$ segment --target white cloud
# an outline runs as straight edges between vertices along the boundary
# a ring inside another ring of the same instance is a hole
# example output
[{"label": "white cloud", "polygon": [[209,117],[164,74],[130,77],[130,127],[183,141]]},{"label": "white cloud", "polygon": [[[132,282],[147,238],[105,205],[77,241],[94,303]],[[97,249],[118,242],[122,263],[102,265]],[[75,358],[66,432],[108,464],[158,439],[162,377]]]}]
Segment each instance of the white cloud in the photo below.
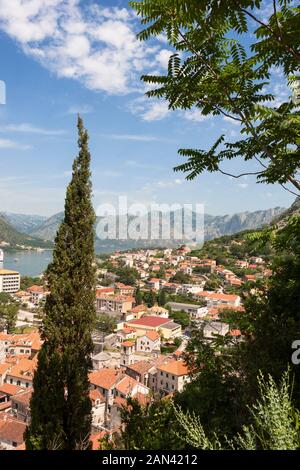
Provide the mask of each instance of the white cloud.
[{"label": "white cloud", "polygon": [[44,135],[52,136],[53,135],[62,135],[66,133],[64,130],[54,130],[41,128],[30,125],[32,124],[26,123],[23,123],[19,124],[9,124],[1,126],[0,127],[0,132],[11,132],[28,133]]},{"label": "white cloud", "polygon": [[157,102],[155,103],[151,103],[151,104],[148,109],[144,114],[143,116],[143,120],[148,121],[162,120],[163,119],[168,115],[170,111],[168,108],[168,103],[164,102]]},{"label": "white cloud", "polygon": [[139,78],[141,72],[150,67],[160,66],[166,62],[166,52],[161,51],[157,54],[158,48],[139,41],[135,36],[140,27],[135,14],[124,8],[112,7],[105,8],[100,6],[93,0],[87,4],[78,0],[4,0],[0,0],[0,29],[17,41],[25,53],[32,57],[60,77],[74,78],[84,84],[87,88],[98,91],[104,91],[111,94],[123,94],[141,88]]},{"label": "white cloud", "polygon": [[248,188],[249,184],[245,183],[238,183],[238,187],[242,189],[244,189]]},{"label": "white cloud", "polygon": [[233,125],[240,126],[240,122],[228,116],[224,116],[223,119],[224,121],[228,122]]},{"label": "white cloud", "polygon": [[275,82],[272,88],[272,84],[271,86],[271,93],[273,93],[275,98],[275,100],[271,102],[269,102],[270,104],[268,105],[277,107],[279,106],[283,103],[289,100],[289,98],[291,94],[291,90],[284,81],[281,82]]},{"label": "white cloud", "polygon": [[167,44],[168,42],[168,40],[166,34],[162,33],[160,33],[157,37],[157,39],[163,43]]},{"label": "white cloud", "polygon": [[210,119],[210,116],[206,116],[202,114],[201,110],[197,109],[190,109],[192,110],[185,111],[183,114],[183,115],[185,119],[197,122],[202,122],[208,119]]},{"label": "white cloud", "polygon": [[31,148],[31,146],[30,145],[22,144],[19,143],[8,139],[0,139],[0,148],[8,149],[12,149],[27,150]]},{"label": "white cloud", "polygon": [[161,66],[163,68],[167,68],[170,57],[172,54],[173,53],[169,50],[165,49],[161,49],[158,54],[157,53],[156,59]]},{"label": "white cloud", "polygon": [[172,188],[183,184],[185,180],[177,178],[178,179],[170,180],[164,180],[158,181],[155,185],[160,188]]},{"label": "white cloud", "polygon": [[144,121],[154,121],[161,120],[168,116],[170,112],[167,101],[160,101],[155,99],[151,99],[145,96],[143,96],[133,100],[129,104],[129,109],[133,114],[137,114],[141,116]]},{"label": "white cloud", "polygon": [[211,116],[206,116],[201,113],[201,110],[194,108],[190,110],[182,111],[184,110],[170,110],[169,107],[168,102],[164,100],[153,99],[146,96],[142,96],[133,100],[129,103],[128,107],[131,112],[140,116],[145,121],[158,121],[163,119],[167,117],[172,114],[189,121],[199,122],[203,122],[211,119]]}]

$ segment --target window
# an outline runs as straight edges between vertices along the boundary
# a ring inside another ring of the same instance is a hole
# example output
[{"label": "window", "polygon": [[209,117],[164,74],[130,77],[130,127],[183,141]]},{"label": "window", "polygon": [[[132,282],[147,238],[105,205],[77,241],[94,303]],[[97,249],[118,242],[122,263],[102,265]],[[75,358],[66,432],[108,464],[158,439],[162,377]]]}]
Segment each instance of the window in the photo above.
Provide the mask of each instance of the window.
[{"label": "window", "polygon": [[29,383],[27,381],[26,383],[26,388],[30,387],[29,386]]},{"label": "window", "polygon": [[18,386],[22,385],[21,384],[20,380],[18,380],[17,383]]},{"label": "window", "polygon": [[13,384],[13,379],[10,379],[10,384]]},{"label": "window", "polygon": [[173,374],[172,379],[173,380],[175,380],[175,376]]}]

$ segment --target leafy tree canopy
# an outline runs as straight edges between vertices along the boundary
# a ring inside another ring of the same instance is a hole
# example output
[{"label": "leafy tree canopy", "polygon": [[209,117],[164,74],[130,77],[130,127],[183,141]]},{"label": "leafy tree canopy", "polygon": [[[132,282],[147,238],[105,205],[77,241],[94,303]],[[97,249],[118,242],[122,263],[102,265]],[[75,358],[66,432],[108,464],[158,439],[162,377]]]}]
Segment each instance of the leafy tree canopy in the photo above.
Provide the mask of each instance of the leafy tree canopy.
[{"label": "leafy tree canopy", "polygon": [[[174,170],[187,173],[187,179],[193,179],[204,171],[218,172],[238,178],[243,176],[226,172],[222,162],[240,157],[246,162],[252,161],[258,167],[245,173],[256,176],[257,182],[290,184],[295,195],[299,195],[300,182],[296,175],[299,170],[300,113],[297,107],[299,87],[300,43],[300,7],[291,0],[272,0],[267,18],[262,13],[263,4],[262,0],[177,0],[144,0],[130,2],[146,27],[138,36],[142,41],[163,34],[174,51],[169,61],[167,74],[141,77],[147,84],[156,85],[147,92],[147,96],[166,99],[171,109],[199,109],[203,115],[222,116],[241,125],[241,139],[231,142],[221,135],[209,150],[197,149],[180,149],[179,154],[189,159]],[[271,82],[273,68],[279,68],[294,89],[294,95],[284,103],[276,106],[274,94],[268,92],[268,86]]]}]

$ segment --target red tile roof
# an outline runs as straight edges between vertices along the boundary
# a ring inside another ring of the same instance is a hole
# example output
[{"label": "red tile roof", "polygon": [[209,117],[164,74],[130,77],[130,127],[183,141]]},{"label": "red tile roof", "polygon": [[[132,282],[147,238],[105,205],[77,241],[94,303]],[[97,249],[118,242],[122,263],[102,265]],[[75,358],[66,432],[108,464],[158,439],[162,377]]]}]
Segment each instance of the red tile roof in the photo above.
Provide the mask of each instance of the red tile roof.
[{"label": "red tile roof", "polygon": [[7,420],[1,423],[0,426],[0,440],[2,441],[11,442],[15,442],[20,445],[24,442],[23,436],[26,428],[26,424],[23,422],[18,421],[10,419],[7,419]]},{"label": "red tile roof", "polygon": [[32,394],[33,390],[32,388],[28,389],[27,389],[19,393],[18,393],[12,397],[12,400],[22,404],[28,407],[29,407]]},{"label": "red tile roof", "polygon": [[99,295],[111,293],[114,293],[114,288],[112,287],[106,287],[102,288],[98,288],[96,289],[96,293],[97,297]]},{"label": "red tile roof", "polygon": [[156,331],[150,330],[149,332],[148,330],[145,336],[151,340],[152,341],[156,341],[160,337],[158,333]]},{"label": "red tile roof", "polygon": [[44,290],[43,286],[34,285],[30,287],[27,290],[28,292],[33,293],[39,293],[43,294],[44,292]]},{"label": "red tile roof", "polygon": [[4,364],[0,364],[0,376],[5,375],[7,371],[11,368],[11,365],[6,363],[2,363]]},{"label": "red tile roof", "polygon": [[137,374],[142,375],[148,372],[153,366],[154,365],[149,362],[145,361],[139,361],[135,363],[128,366],[127,365],[127,369],[132,370],[137,373]]},{"label": "red tile roof", "polygon": [[15,395],[20,392],[24,390],[25,389],[19,386],[7,383],[2,384],[4,385],[0,385],[0,392],[2,392],[9,396],[11,396]]},{"label": "red tile roof", "polygon": [[109,434],[110,433],[106,431],[102,431],[98,433],[97,434],[91,435],[90,440],[92,444],[92,450],[99,450],[101,446],[99,440],[102,440],[105,436]]},{"label": "red tile roof", "polygon": [[123,342],[121,345],[125,347],[130,347],[134,345],[136,343],[133,341],[128,340],[128,341]]},{"label": "red tile roof", "polygon": [[235,301],[239,298],[238,297],[237,295],[229,294],[225,294],[207,291],[203,291],[196,294],[194,295],[201,297],[206,297],[211,299],[227,301]]},{"label": "red tile roof", "polygon": [[92,390],[91,389],[89,393],[90,399],[91,399],[93,403],[97,401],[95,400],[100,400],[100,402],[105,402],[105,399],[102,393],[100,393],[100,391],[96,389]]},{"label": "red tile roof", "polygon": [[129,311],[135,313],[143,312],[145,311],[146,313],[147,307],[145,305],[141,304],[142,305],[138,305],[134,307]]},{"label": "red tile roof", "polygon": [[180,376],[188,375],[189,374],[189,370],[187,365],[182,361],[178,360],[172,360],[167,363],[161,365],[157,367],[159,371],[160,370],[173,375]]},{"label": "red tile roof", "polygon": [[234,337],[239,336],[241,336],[241,331],[238,329],[233,329],[229,331],[229,335]]},{"label": "red tile roof", "polygon": [[109,389],[113,387],[116,383],[120,375],[120,371],[115,370],[117,369],[107,368],[102,368],[104,369],[90,373],[89,376],[90,383],[97,386],[108,390]]},{"label": "red tile roof", "polygon": [[134,388],[140,383],[128,375],[124,375],[124,376],[116,386],[116,390],[123,395],[127,396],[130,395],[131,397]]},{"label": "red tile roof", "polygon": [[153,316],[145,316],[140,319],[139,319],[128,321],[128,323],[139,326],[153,327],[154,328],[159,327],[171,321],[170,320],[169,318],[164,318]]}]

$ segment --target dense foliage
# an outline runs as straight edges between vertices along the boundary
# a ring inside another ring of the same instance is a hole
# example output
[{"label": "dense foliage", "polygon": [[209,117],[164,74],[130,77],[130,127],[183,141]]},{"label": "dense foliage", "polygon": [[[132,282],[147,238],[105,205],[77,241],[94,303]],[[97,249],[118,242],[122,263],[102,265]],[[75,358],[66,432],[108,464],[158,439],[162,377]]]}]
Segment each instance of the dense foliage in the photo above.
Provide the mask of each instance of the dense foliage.
[{"label": "dense foliage", "polygon": [[93,228],[95,217],[91,201],[90,162],[91,158],[88,147],[88,135],[83,126],[82,119],[78,118],[78,137],[79,153],[74,162],[72,179],[67,190],[64,219],[56,236],[52,262],[45,274],[51,293],[47,298],[45,306],[45,314],[41,333],[44,343],[38,355],[38,364],[33,383],[34,390],[31,401],[31,421],[26,433],[26,449],[87,449],[89,445],[89,437],[91,429],[91,401],[89,395],[89,386],[88,373],[91,368],[90,356],[93,350],[91,334],[95,319],[95,283],[94,252],[94,232]]},{"label": "dense foliage", "polygon": [[17,320],[17,316],[19,308],[17,304],[13,299],[10,294],[1,291],[0,296],[0,329],[5,329],[9,333],[13,332],[16,325]]},{"label": "dense foliage", "polygon": [[[275,0],[270,3],[267,14],[262,14],[263,0],[244,0],[237,2],[233,0],[214,0],[210,2],[203,0],[144,0],[130,2],[146,27],[139,35],[141,40],[146,40],[153,36],[165,35],[167,41],[174,51],[169,61],[167,76],[155,75],[141,77],[151,88],[147,93],[148,97],[164,98],[172,109],[197,109],[204,115],[222,116],[240,125],[242,139],[231,142],[221,135],[209,150],[189,149],[178,150],[181,156],[188,157],[188,162],[178,166],[175,170],[187,173],[187,179],[193,179],[203,171],[218,172],[237,178],[245,174],[254,175],[258,182],[289,184],[299,196],[300,182],[297,178],[299,163],[300,112],[298,106],[300,53],[300,8],[291,0]],[[276,103],[274,94],[269,90],[274,68],[280,69],[285,77],[294,87],[294,95],[281,104]],[[227,173],[222,166],[222,162],[242,157],[245,162],[253,161],[257,167],[255,171],[250,170],[240,175]]]}]

